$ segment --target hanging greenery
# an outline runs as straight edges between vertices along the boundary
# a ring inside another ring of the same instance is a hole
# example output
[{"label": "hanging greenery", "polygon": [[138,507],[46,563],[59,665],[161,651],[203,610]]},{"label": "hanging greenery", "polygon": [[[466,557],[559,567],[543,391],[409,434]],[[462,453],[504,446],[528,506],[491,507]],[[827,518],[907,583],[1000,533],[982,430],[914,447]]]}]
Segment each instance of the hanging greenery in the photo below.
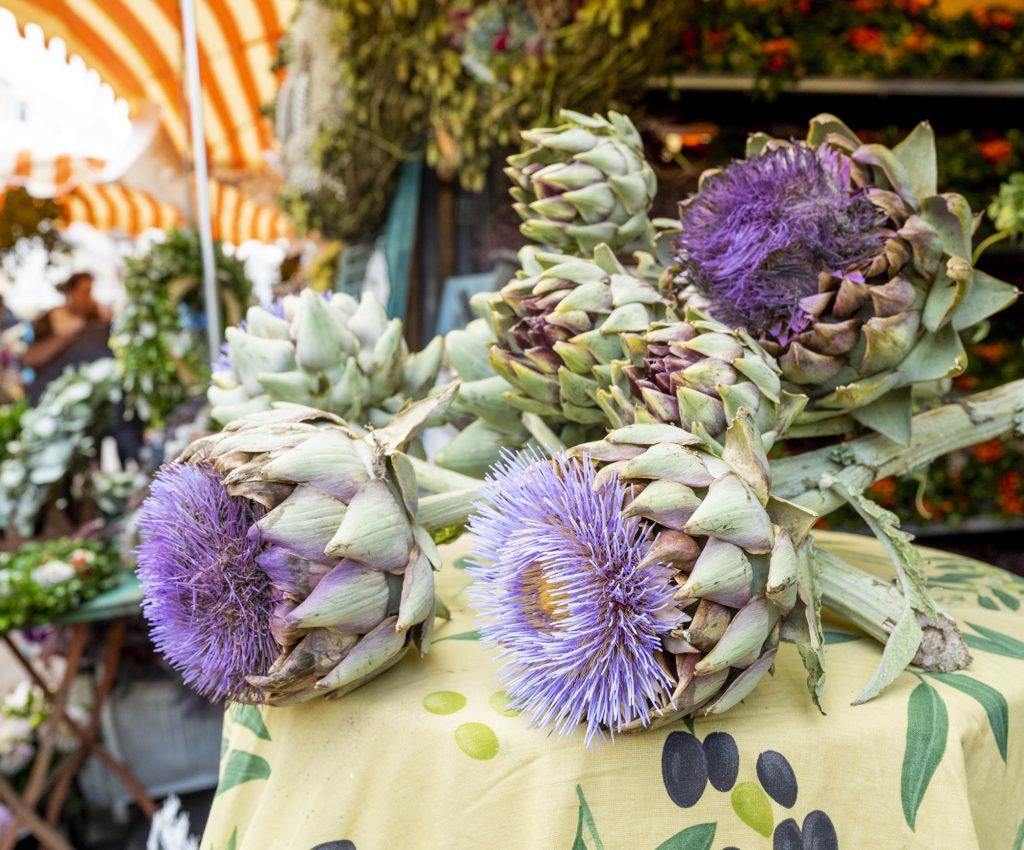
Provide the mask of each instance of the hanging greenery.
[{"label": "hanging greenery", "polygon": [[[201,251],[198,237],[192,232],[172,230],[164,242],[155,244],[145,255],[127,260],[125,284],[127,303],[115,320],[110,343],[122,371],[127,413],[158,427],[172,410],[196,392],[204,389],[209,376],[209,355],[207,351],[203,305]],[[241,262],[225,253],[220,243],[215,243],[215,258],[221,302],[221,318],[226,327],[240,322],[251,299],[251,286]]]},{"label": "hanging greenery", "polygon": [[0,267],[12,274],[28,251],[37,247],[44,248],[48,258],[67,251],[67,246],[58,229],[64,214],[62,206],[56,200],[32,197],[23,187],[11,187],[0,195]]},{"label": "hanging greenery", "polygon": [[283,201],[300,227],[318,230],[325,236],[351,242],[372,238],[378,233],[401,162],[424,148],[428,162],[469,190],[480,190],[497,151],[517,144],[520,129],[552,123],[562,107],[591,111],[636,104],[651,73],[664,69],[679,34],[681,16],[692,4],[687,0],[489,0],[388,0],[376,4],[358,0],[304,0],[281,58],[289,73],[277,105],[277,124],[288,185]]}]

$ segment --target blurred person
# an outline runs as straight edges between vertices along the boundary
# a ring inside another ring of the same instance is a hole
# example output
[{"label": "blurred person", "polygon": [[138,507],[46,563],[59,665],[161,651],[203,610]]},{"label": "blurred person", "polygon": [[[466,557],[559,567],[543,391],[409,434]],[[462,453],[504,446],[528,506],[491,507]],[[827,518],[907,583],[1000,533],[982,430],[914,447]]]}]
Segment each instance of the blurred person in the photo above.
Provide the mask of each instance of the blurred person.
[{"label": "blurred person", "polygon": [[65,304],[50,310],[32,324],[32,338],[23,356],[23,364],[36,374],[26,390],[31,403],[36,403],[50,381],[59,376],[67,366],[93,361],[112,355],[108,346],[111,315],[109,308],[98,303],[92,296],[93,276],[90,272],[76,272],[57,288],[65,296]]}]

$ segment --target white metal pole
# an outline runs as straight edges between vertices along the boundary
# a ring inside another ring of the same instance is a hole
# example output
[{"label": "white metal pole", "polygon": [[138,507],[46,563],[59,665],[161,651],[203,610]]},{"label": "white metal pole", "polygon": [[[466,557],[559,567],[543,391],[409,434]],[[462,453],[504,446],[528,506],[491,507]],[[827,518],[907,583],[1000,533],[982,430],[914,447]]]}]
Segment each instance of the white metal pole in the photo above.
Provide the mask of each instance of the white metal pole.
[{"label": "white metal pole", "polygon": [[196,225],[200,240],[203,274],[203,287],[210,360],[216,362],[221,344],[221,321],[219,295],[217,283],[208,182],[208,167],[206,155],[202,97],[194,0],[180,0],[183,29],[183,38],[187,91],[190,119],[195,199]]}]

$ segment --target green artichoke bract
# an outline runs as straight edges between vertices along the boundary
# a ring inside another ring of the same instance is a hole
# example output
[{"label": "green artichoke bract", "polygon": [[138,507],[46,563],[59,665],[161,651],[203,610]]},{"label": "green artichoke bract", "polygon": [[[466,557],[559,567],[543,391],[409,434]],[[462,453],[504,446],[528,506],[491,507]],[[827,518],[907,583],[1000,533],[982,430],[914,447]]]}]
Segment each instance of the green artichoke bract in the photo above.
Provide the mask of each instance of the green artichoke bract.
[{"label": "green artichoke bract", "polygon": [[650,521],[655,542],[646,561],[672,566],[679,588],[675,597],[682,616],[679,627],[661,642],[675,688],[663,705],[654,706],[649,717],[626,726],[620,731],[637,731],[694,713],[722,714],[748,695],[773,665],[784,621],[796,637],[810,669],[814,667],[812,693],[817,700],[821,683],[821,649],[820,598],[805,550],[807,535],[816,515],[770,497],[768,460],[756,425],[744,410],[728,428],[724,449],[718,456],[689,431],[667,424],[636,424],[610,432],[604,440],[571,448],[571,456],[589,457],[601,466],[595,486],[613,478],[633,487],[624,514]]},{"label": "green artichoke bract", "polygon": [[519,255],[523,266],[517,278],[486,300],[486,315],[497,343],[491,348],[490,361],[496,372],[517,390],[503,396],[517,410],[533,413],[560,427],[570,423],[580,435],[606,424],[606,415],[597,404],[597,391],[611,381],[612,362],[623,357],[622,332],[645,332],[652,322],[672,317],[671,308],[656,285],[658,270],[649,254],[637,253],[638,265],[632,272],[622,265],[607,245],[598,245],[591,260],[524,248]]},{"label": "green artichoke bract", "polygon": [[774,358],[743,330],[733,330],[689,307],[683,321],[652,324],[645,333],[621,335],[629,360],[613,363],[611,386],[596,395],[614,428],[631,422],[660,422],[678,425],[709,440],[718,441],[741,410],[749,411],[768,443],[781,435],[806,406],[806,396],[783,390],[781,371]]},{"label": "green artichoke bract", "polygon": [[276,401],[300,404],[337,414],[353,424],[383,426],[408,400],[422,398],[433,387],[443,356],[443,342],[438,336],[420,352],[410,354],[400,319],[388,319],[384,308],[372,294],[365,292],[359,302],[342,293],[318,294],[306,289],[297,296],[287,296],[271,308],[251,307],[243,325],[228,329],[225,356],[215,365],[208,395],[214,419],[222,423],[268,408]]},{"label": "green artichoke bract", "polygon": [[[257,630],[269,628],[280,654],[267,669],[244,670],[250,690],[236,688],[237,698],[280,705],[300,702],[322,695],[341,696],[398,662],[413,644],[426,653],[435,613],[433,572],[441,563],[430,534],[414,520],[418,502],[416,476],[401,449],[431,420],[443,414],[456,389],[453,385],[438,395],[406,407],[387,426],[361,435],[335,415],[287,403],[237,419],[221,432],[196,441],[162,475],[173,476],[175,467],[187,463],[217,477],[228,498],[254,504],[254,523],[243,535],[257,550],[250,554],[268,586],[273,608],[269,624],[256,624]],[[150,535],[142,550],[147,575],[168,574],[172,568],[157,562],[172,558],[158,544],[160,511],[151,510],[146,524]],[[172,630],[173,644],[162,647],[172,657],[178,643],[191,637]],[[146,603],[157,613],[168,602],[151,596]],[[238,563],[217,566],[222,573],[242,569]],[[196,522],[218,520],[196,516]]]},{"label": "green artichoke bract", "polygon": [[655,232],[648,215],[656,193],[656,176],[645,158],[640,135],[628,117],[611,111],[606,118],[599,115],[588,116],[565,109],[559,114],[565,123],[553,128],[537,128],[522,132],[523,139],[533,147],[508,158],[509,167],[504,170],[513,182],[514,209],[524,221],[520,231],[531,240],[560,252],[589,256],[600,243],[608,244],[616,254],[630,248],[650,248]]},{"label": "green artichoke bract", "polygon": [[805,142],[788,142],[757,134],[748,141],[747,158],[703,176],[699,191],[682,205],[679,242],[680,283],[699,294],[692,302],[728,326],[745,328],[777,360],[787,383],[812,397],[802,421],[812,424],[848,414],[858,422],[904,444],[910,439],[911,387],[956,375],[967,365],[959,334],[1014,301],[1016,289],[974,268],[971,262],[972,213],[962,195],[937,193],[935,144],[931,128],[924,122],[894,149],[863,143],[837,118],[825,114],[813,120]]},{"label": "green artichoke bract", "polygon": [[[465,328],[450,331],[445,338],[446,364],[460,384],[458,393],[449,410],[449,421],[460,428],[459,432],[435,457],[439,466],[483,479],[504,449],[520,449],[528,443],[530,435],[522,423],[522,411],[512,405],[505,397],[507,393],[513,393],[516,389],[496,372],[489,361],[490,349],[496,342],[487,321],[482,318],[471,321]],[[473,297],[473,306],[486,313],[486,300],[492,294],[486,293]]]}]

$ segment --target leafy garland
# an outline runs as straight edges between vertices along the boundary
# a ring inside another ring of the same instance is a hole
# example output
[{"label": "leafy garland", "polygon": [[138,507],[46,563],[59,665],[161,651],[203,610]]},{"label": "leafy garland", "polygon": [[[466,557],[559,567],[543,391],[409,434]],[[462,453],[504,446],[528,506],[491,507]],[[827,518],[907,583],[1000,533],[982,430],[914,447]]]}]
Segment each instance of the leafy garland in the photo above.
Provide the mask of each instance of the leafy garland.
[{"label": "leafy garland", "polygon": [[682,48],[676,62],[682,67],[693,71],[755,74],[762,89],[776,92],[785,82],[810,75],[874,78],[908,77],[990,79],[1017,78],[1020,74],[1019,58],[1024,52],[1024,13],[996,6],[979,6],[959,16],[942,15],[935,0],[856,0],[840,3],[817,0],[718,0],[699,4],[695,21],[682,34]]},{"label": "leafy garland", "polygon": [[[193,233],[173,229],[164,242],[155,244],[145,255],[127,260],[125,286],[127,304],[115,321],[110,343],[122,372],[127,412],[158,427],[173,409],[204,386],[210,376],[202,320],[202,263],[199,238]],[[215,243],[215,257],[224,326],[238,324],[251,297],[251,286],[240,261],[225,254],[221,243]]]},{"label": "leafy garland", "polygon": [[[285,166],[290,186],[282,199],[298,225],[344,241],[363,241],[377,234],[395,183],[398,166],[425,143],[427,160],[443,174],[456,175],[467,190],[481,189],[496,151],[516,143],[520,128],[550,124],[561,107],[588,111],[639,102],[650,74],[665,69],[684,14],[692,6],[690,0],[498,0],[478,4],[469,0],[387,0],[375,4],[357,0],[303,0],[292,36],[281,55],[291,79],[278,103],[278,127],[290,137],[302,137],[306,150],[303,168]],[[326,107],[317,89],[331,85],[334,100]],[[321,16],[322,26],[303,25],[304,16]],[[312,64],[326,50],[330,50],[328,63]]]},{"label": "leafy garland", "polygon": [[115,550],[106,544],[67,538],[61,538],[51,541],[27,543],[14,553],[0,553],[0,632],[50,622],[118,584],[123,574],[123,567]]},{"label": "leafy garland", "polygon": [[[22,412],[16,438],[6,442],[6,454],[0,464],[0,528],[14,528],[25,537],[31,535],[43,509],[54,500],[62,498],[62,489],[77,474],[87,470],[96,449],[96,440],[113,418],[116,404],[121,400],[121,381],[115,362],[107,357],[94,362],[68,367],[60,377],[50,383],[36,406]],[[8,416],[4,428],[10,430],[13,426]]]}]

